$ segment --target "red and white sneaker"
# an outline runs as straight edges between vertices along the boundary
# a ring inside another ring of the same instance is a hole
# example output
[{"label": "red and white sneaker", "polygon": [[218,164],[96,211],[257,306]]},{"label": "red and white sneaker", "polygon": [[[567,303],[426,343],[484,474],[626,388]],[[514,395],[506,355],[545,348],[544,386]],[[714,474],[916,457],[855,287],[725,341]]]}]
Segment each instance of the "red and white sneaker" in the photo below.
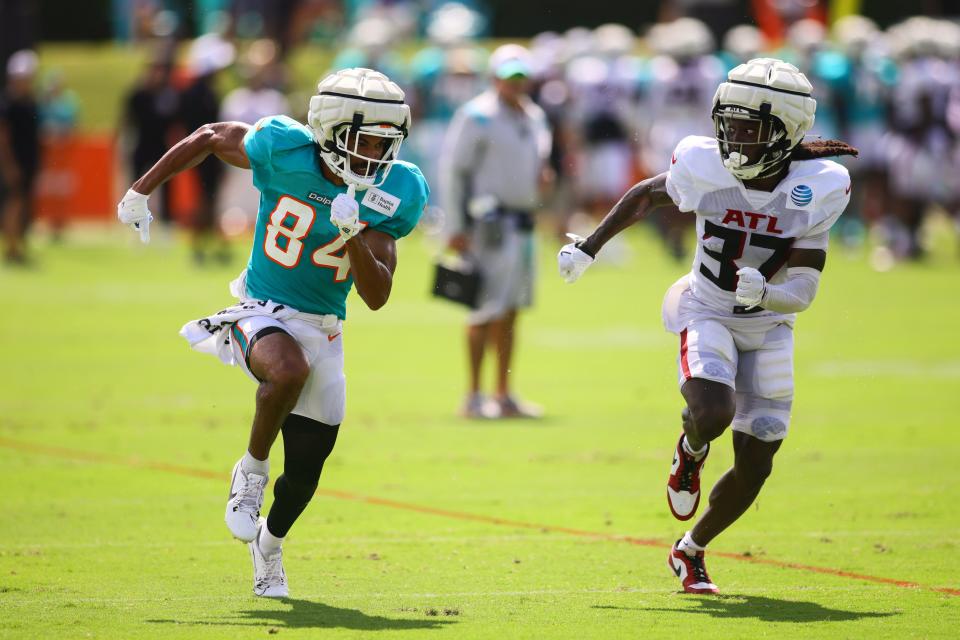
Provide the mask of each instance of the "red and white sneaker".
[{"label": "red and white sneaker", "polygon": [[678,548],[679,540],[673,546],[668,557],[668,565],[675,574],[681,580],[684,592],[699,594],[715,594],[719,593],[717,586],[713,584],[706,571],[704,561],[704,552],[699,551],[693,557]]},{"label": "red and white sneaker", "polygon": [[689,520],[696,512],[700,499],[700,473],[709,452],[709,443],[703,456],[698,460],[686,452],[683,447],[683,434],[677,443],[668,481],[667,490],[668,503],[673,516],[677,519],[683,521]]}]

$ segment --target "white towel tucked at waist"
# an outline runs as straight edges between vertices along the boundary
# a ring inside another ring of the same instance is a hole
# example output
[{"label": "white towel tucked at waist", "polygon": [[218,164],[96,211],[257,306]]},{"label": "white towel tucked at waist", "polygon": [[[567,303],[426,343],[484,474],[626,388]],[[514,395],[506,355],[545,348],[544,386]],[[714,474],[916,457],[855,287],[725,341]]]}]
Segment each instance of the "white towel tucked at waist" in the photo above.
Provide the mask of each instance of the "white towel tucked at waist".
[{"label": "white towel tucked at waist", "polygon": [[181,329],[179,333],[186,339],[194,350],[217,356],[224,364],[231,365],[236,364],[231,344],[229,326],[244,318],[256,315],[269,316],[278,320],[283,320],[294,316],[299,311],[288,306],[268,300],[259,300],[247,297],[245,290],[245,271],[229,285],[231,293],[241,301],[209,316],[188,322]]}]

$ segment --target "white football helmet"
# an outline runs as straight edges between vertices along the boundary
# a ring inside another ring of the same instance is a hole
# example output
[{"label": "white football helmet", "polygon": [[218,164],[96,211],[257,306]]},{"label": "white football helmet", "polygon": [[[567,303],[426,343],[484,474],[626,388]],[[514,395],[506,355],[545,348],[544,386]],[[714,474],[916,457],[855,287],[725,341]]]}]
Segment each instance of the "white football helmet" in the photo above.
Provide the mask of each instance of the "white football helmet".
[{"label": "white football helmet", "polygon": [[[816,100],[811,97],[812,86],[805,76],[793,65],[774,58],[756,58],[734,68],[728,74],[728,80],[719,86],[714,97],[712,113],[718,142],[724,166],[741,181],[767,176],[778,170],[778,166],[788,159],[793,149],[800,143],[814,122]],[[726,140],[727,123],[731,119],[757,121],[757,141],[732,143]],[[743,153],[748,144],[762,147],[763,153],[755,162],[749,162],[748,154]]]},{"label": "white football helmet", "polygon": [[[329,168],[347,183],[355,185],[360,190],[382,185],[396,159],[403,140],[408,134],[411,123],[410,107],[404,102],[405,95],[399,86],[380,72],[363,68],[352,68],[339,71],[328,76],[318,84],[318,94],[311,98],[308,113],[308,123],[321,150],[320,155]],[[388,139],[391,144],[381,158],[366,156],[358,152],[358,143],[361,135]],[[361,159],[363,168],[357,173],[351,165],[351,159]]]}]

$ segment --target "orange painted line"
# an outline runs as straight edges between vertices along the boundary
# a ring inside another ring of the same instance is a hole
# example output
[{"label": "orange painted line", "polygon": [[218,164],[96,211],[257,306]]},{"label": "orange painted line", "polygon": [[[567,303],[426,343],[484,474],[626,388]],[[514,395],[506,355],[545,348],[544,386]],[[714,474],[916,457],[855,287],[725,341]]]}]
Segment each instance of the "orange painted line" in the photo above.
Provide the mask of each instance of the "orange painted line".
[{"label": "orange painted line", "polygon": [[566,533],[573,536],[599,540],[626,542],[642,546],[660,547],[665,544],[663,540],[637,538],[626,536],[577,529],[552,525],[546,525],[479,514],[444,509],[409,503],[337,490],[327,489],[318,489],[316,493],[324,496],[433,515],[455,519],[482,522],[496,525],[538,530],[546,532]]},{"label": "orange painted line", "polygon": [[931,587],[908,581],[867,575],[829,568],[741,555],[727,552],[711,552],[711,556],[717,556],[754,563],[799,570],[890,585],[907,588],[920,589],[925,589],[956,596],[960,596],[960,589],[941,587]]},{"label": "orange painted line", "polygon": [[[474,513],[451,510],[338,490],[320,488],[315,494],[327,497],[466,521],[482,522],[494,525],[559,533],[587,539],[626,543],[638,546],[661,548],[668,543],[661,539],[643,538],[520,521]],[[182,476],[206,479],[222,480],[227,477],[225,473],[116,455],[78,450],[26,442],[0,437],[0,447],[31,453],[42,454],[69,460],[113,464],[132,468],[155,470]],[[821,574],[904,588],[925,590],[960,597],[960,589],[954,588],[929,586],[910,581],[863,574],[830,568],[726,552],[711,551],[711,555],[739,561]]]}]

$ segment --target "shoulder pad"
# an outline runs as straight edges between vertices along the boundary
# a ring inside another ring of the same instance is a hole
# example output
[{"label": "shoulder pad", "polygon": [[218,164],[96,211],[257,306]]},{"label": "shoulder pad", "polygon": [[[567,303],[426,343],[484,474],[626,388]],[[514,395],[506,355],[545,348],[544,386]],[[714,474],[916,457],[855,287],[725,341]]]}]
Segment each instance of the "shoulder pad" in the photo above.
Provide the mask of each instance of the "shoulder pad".
[{"label": "shoulder pad", "polygon": [[270,139],[270,146],[273,152],[282,152],[313,143],[313,136],[310,130],[304,125],[287,116],[268,116],[258,121],[254,127],[258,135],[267,135]]}]

